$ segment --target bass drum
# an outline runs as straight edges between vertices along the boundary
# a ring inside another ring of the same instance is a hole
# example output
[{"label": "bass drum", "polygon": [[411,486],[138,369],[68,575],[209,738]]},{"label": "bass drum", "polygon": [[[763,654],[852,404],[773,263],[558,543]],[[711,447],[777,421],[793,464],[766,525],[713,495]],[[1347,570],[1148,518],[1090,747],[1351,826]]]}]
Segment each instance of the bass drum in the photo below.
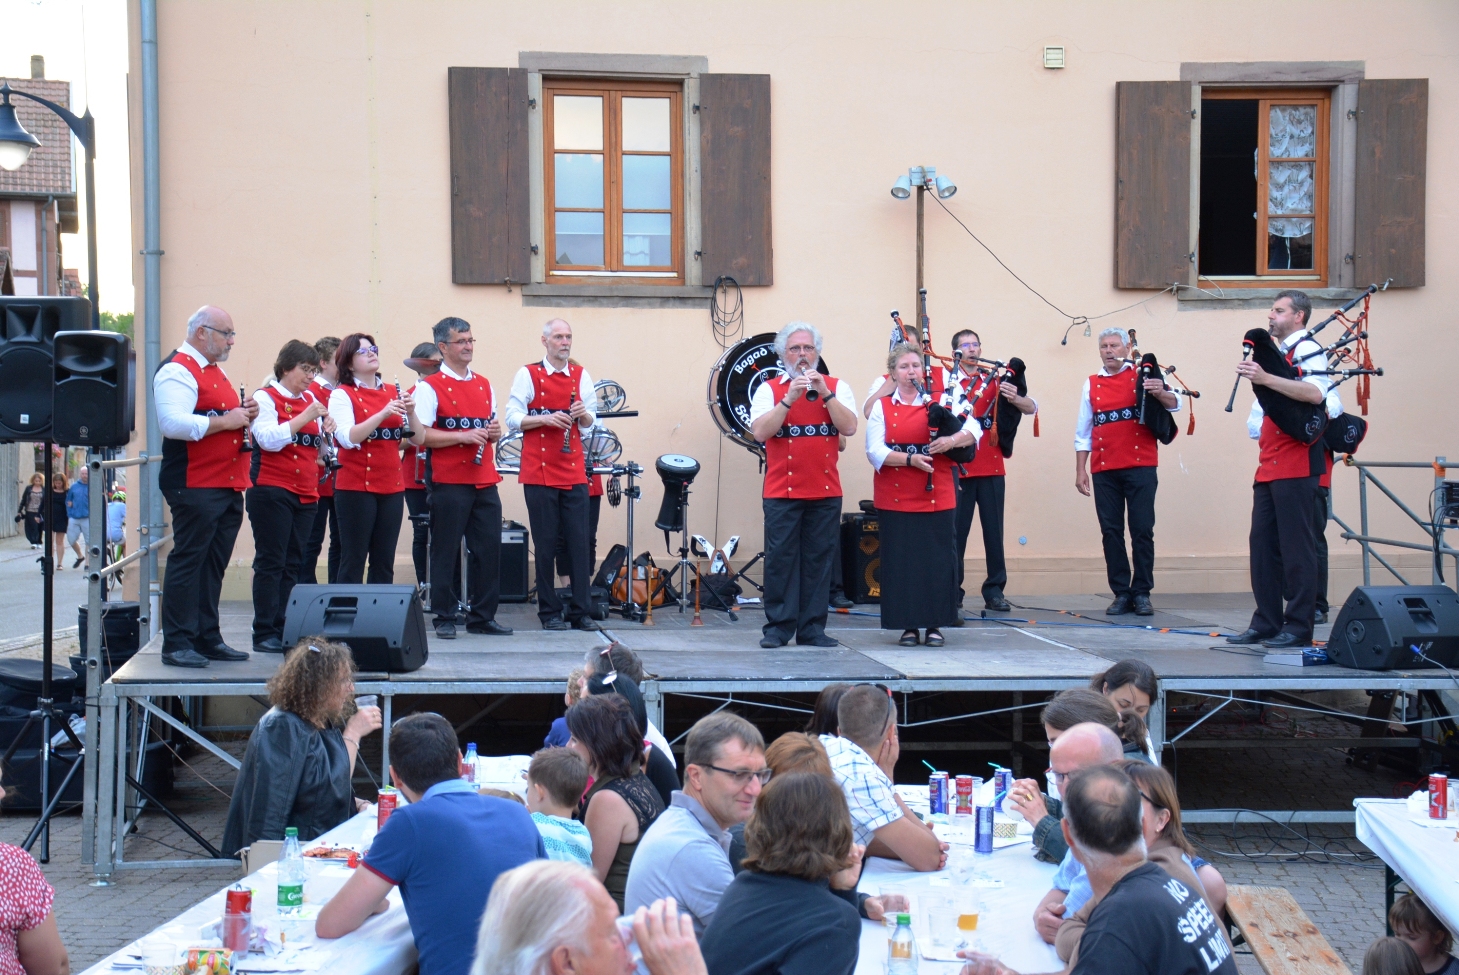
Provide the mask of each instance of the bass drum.
[{"label": "bass drum", "polygon": [[[751,434],[750,412],[753,396],[763,383],[780,377],[785,372],[774,349],[775,332],[765,332],[747,338],[725,351],[709,376],[707,403],[714,421],[723,434],[747,449],[763,457],[765,448]],[[823,357],[818,363],[818,372],[829,376],[829,370]]]}]

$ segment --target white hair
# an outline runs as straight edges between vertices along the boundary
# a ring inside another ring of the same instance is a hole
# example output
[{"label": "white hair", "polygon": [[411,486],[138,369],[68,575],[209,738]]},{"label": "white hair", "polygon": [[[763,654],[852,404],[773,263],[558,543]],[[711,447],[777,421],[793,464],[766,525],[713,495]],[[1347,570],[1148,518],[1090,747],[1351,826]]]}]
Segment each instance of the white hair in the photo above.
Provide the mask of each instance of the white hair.
[{"label": "white hair", "polygon": [[823,337],[820,331],[814,326],[808,323],[800,321],[792,321],[779,330],[774,341],[774,349],[782,359],[786,352],[786,346],[790,336],[798,332],[806,332],[811,335],[818,355],[823,349]]},{"label": "white hair", "polygon": [[543,339],[549,337],[555,324],[560,323],[571,327],[569,323],[565,319],[555,318],[546,322],[543,327],[542,334]]},{"label": "white hair", "polygon": [[187,321],[186,334],[190,336],[202,328],[211,326],[213,322],[213,316],[209,306],[202,306]]},{"label": "white hair", "polygon": [[1130,345],[1130,340],[1129,333],[1124,329],[1116,327],[1107,327],[1099,333],[1098,340],[1101,341],[1106,337],[1113,336],[1117,336],[1123,345]]},{"label": "white hair", "polygon": [[476,954],[469,975],[552,975],[551,953],[563,945],[586,951],[585,934],[593,920],[594,908],[587,894],[588,885],[599,881],[587,868],[569,861],[536,860],[501,874],[494,884],[479,926]]}]

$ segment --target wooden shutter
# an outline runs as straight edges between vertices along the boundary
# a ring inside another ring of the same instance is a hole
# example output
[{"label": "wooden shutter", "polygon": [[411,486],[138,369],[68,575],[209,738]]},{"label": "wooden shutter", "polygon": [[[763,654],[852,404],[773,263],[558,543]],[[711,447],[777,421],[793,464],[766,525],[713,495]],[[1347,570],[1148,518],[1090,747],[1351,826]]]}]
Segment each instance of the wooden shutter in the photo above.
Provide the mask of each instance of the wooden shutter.
[{"label": "wooden shutter", "polygon": [[527,72],[521,69],[452,67],[448,69],[452,218],[452,281],[458,284],[496,284],[528,282],[530,273],[530,205],[527,124]]},{"label": "wooden shutter", "polygon": [[771,158],[770,75],[706,74],[700,76],[702,279],[708,285],[721,275],[731,276],[742,286],[772,285]]},{"label": "wooden shutter", "polygon": [[1428,79],[1361,80],[1358,100],[1354,263],[1357,286],[1392,278],[1393,287],[1416,287],[1425,285],[1425,204]]},{"label": "wooden shutter", "polygon": [[1188,280],[1190,265],[1190,83],[1177,81],[1117,82],[1117,133],[1115,286],[1121,288],[1159,289]]}]

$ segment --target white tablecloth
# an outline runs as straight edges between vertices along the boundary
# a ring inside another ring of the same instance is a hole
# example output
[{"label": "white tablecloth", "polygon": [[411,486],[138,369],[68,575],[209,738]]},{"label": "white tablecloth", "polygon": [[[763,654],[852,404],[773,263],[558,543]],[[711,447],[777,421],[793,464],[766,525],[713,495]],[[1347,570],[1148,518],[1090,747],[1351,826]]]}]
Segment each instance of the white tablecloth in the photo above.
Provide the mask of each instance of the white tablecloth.
[{"label": "white tablecloth", "polygon": [[[293,922],[289,945],[299,944],[297,954],[285,955],[277,964],[256,954],[245,956],[242,970],[347,973],[351,975],[400,975],[415,965],[417,953],[398,889],[391,889],[388,912],[369,918],[359,929],[337,940],[315,939],[312,921]],[[119,969],[111,963],[128,961],[140,942],[169,942],[181,949],[200,945],[200,929],[222,917],[225,891],[221,890],[91,968],[83,974],[140,971],[135,965]],[[280,927],[274,910],[277,902],[277,863],[269,863],[243,880],[253,891],[254,922],[269,926],[271,941]],[[376,810],[372,807],[304,846],[325,845],[362,848],[372,841],[376,832]],[[321,905],[341,887],[352,871],[342,864],[319,862],[310,864],[310,878],[305,890],[306,904]]]},{"label": "white tablecloth", "polygon": [[[1033,910],[1051,887],[1056,865],[1036,861],[1031,843],[1023,842],[976,858],[976,872],[1003,882],[1003,887],[979,889],[983,905],[976,936],[981,943],[979,947],[1016,971],[1033,973],[1058,971],[1064,968],[1053,947],[1043,942],[1033,926]],[[870,894],[879,893],[882,885],[893,883],[911,886],[914,899],[919,890],[946,890],[943,884],[957,883],[948,869],[934,873],[917,873],[899,861],[871,857],[866,862],[859,889]],[[880,922],[864,921],[856,975],[882,975],[886,964],[888,929]],[[923,957],[919,964],[922,975],[955,975],[961,966],[957,963],[933,961]],[[925,813],[926,787],[896,786],[897,790],[914,810]],[[925,930],[924,921],[914,915],[914,933],[921,939]],[[919,913],[914,900],[913,913]]]},{"label": "white tablecloth", "polygon": [[1407,882],[1452,932],[1459,932],[1459,839],[1459,821],[1451,820],[1446,827],[1431,827],[1412,822],[1404,800],[1355,799],[1356,836]]}]

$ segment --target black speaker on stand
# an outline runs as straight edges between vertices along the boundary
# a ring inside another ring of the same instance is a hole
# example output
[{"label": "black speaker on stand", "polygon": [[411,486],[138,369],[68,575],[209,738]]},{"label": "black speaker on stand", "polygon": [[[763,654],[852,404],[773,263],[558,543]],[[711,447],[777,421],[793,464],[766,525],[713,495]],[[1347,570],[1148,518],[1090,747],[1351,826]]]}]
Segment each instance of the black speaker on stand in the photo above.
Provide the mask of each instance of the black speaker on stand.
[{"label": "black speaker on stand", "polygon": [[135,356],[128,337],[119,332],[89,331],[61,331],[54,336],[54,388],[53,439],[59,443],[90,448],[123,447],[129,442],[135,425]]},{"label": "black speaker on stand", "polygon": [[[1459,594],[1445,586],[1357,587],[1348,597],[1334,623],[1327,648],[1328,657],[1334,663],[1346,667],[1370,670],[1417,669],[1441,665],[1452,668],[1459,667]],[[1422,660],[1410,649],[1415,646],[1435,664]]]}]

